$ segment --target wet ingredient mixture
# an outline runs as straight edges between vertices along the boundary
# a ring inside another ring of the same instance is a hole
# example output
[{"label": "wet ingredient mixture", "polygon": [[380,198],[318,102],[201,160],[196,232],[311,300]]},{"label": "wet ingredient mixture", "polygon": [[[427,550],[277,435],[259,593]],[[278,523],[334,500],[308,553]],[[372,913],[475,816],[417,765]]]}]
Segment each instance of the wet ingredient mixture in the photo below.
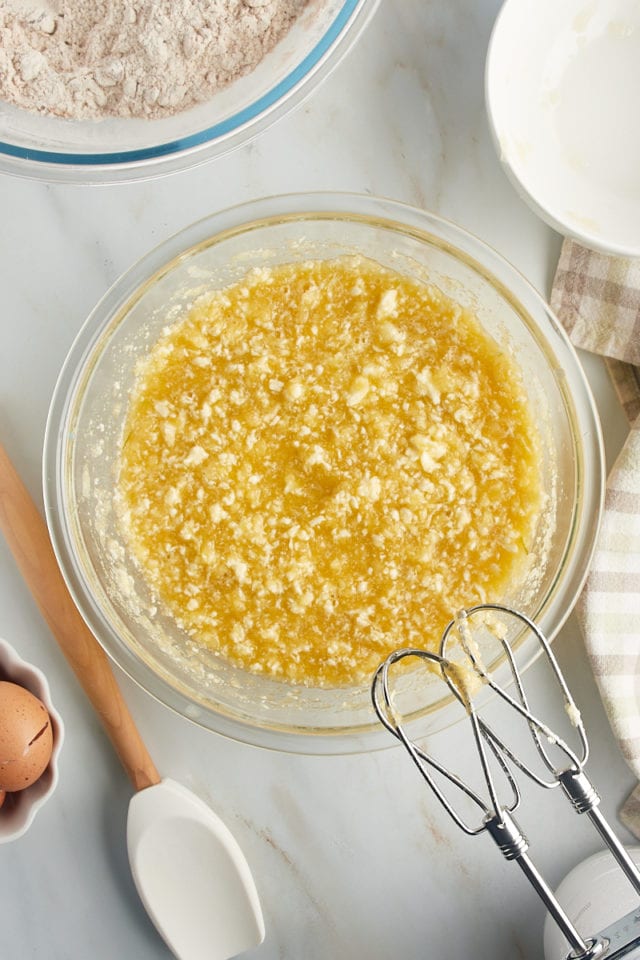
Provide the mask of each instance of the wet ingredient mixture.
[{"label": "wet ingredient mixture", "polygon": [[242,282],[202,299],[164,335],[140,367],[123,436],[118,494],[125,535],[140,568],[165,607],[192,637],[250,671],[309,685],[342,685],[365,681],[390,650],[399,646],[435,647],[445,624],[460,607],[498,598],[523,572],[542,501],[538,439],[516,365],[483,330],[476,319],[434,287],[406,278],[359,257],[254,270]]}]

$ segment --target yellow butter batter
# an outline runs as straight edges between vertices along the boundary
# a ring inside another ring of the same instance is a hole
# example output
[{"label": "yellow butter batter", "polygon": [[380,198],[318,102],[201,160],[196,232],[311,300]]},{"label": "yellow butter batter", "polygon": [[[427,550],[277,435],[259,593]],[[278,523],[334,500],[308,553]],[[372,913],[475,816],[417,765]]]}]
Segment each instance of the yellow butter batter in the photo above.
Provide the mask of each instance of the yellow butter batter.
[{"label": "yellow butter batter", "polygon": [[542,502],[538,438],[516,367],[469,313],[434,288],[401,276],[361,257],[256,269],[241,282],[199,300],[181,320],[168,329],[141,366],[131,400],[122,444],[119,487],[126,538],[145,576],[166,608],[192,637],[250,671],[309,685],[340,685],[364,681],[391,649],[401,646],[435,647],[446,622],[463,606],[500,598],[507,586],[522,573]]}]

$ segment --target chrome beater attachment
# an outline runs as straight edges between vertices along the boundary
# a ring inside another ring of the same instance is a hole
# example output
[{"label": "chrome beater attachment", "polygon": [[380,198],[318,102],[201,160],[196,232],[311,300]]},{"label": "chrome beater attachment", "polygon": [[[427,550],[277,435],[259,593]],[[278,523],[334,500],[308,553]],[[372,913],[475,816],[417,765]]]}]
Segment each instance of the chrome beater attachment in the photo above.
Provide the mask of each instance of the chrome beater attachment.
[{"label": "chrome beater attachment", "polygon": [[[598,808],[600,798],[584,771],[590,750],[582,719],[546,637],[528,616],[503,605],[485,603],[460,611],[443,631],[438,654],[414,648],[396,650],[378,667],[371,688],[374,709],[385,728],[403,744],[426,782],[454,822],[469,836],[488,832],[506,859],[517,862],[571,947],[566,960],[614,959],[629,956],[640,944],[640,872]],[[512,815],[522,800],[515,776],[514,767],[543,789],[561,787],[576,813],[586,814],[639,896],[639,908],[597,934],[585,939],[577,930],[527,853],[529,844]],[[409,659],[421,660],[438,679],[443,680],[466,712],[470,722],[487,796],[482,796],[454,772],[411,739],[395,707],[391,676],[392,668]],[[503,618],[514,620],[531,632],[546,659],[579,742],[576,752],[531,710]],[[539,774],[530,763],[517,756],[498,733],[482,717],[475,699],[488,687],[526,722],[545,773]],[[485,665],[473,627],[488,631],[497,644],[512,680],[512,696]],[[443,790],[445,786],[471,801],[481,812],[478,824],[470,824],[454,807]],[[498,795],[507,786],[508,800],[502,803]],[[452,659],[455,650],[462,651],[463,658]],[[498,788],[494,772],[503,780]],[[438,774],[444,782],[441,786],[435,778]]]}]

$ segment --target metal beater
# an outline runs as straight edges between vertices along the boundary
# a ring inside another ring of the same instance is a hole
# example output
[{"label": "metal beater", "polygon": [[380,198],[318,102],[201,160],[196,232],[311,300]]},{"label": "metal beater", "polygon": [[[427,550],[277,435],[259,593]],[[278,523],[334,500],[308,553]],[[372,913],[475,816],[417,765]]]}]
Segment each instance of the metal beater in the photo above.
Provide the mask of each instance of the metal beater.
[{"label": "metal beater", "polygon": [[[379,667],[372,682],[372,702],[381,722],[405,747],[428,785],[455,823],[469,836],[488,831],[505,858],[519,865],[571,947],[565,960],[590,960],[629,957],[640,945],[640,873],[598,808],[600,798],[584,771],[590,751],[584,725],[549,643],[536,624],[525,615],[504,605],[485,603],[460,611],[444,630],[438,654],[412,648],[395,650]],[[586,814],[639,896],[638,908],[596,934],[585,938],[580,934],[527,854],[529,844],[512,815],[522,800],[514,774],[514,766],[542,788],[551,789],[560,786],[577,814]],[[411,657],[425,662],[446,684],[468,715],[488,795],[486,799],[411,739],[395,709],[390,670]],[[571,725],[575,728],[579,745],[577,752],[531,711],[505,623],[505,617],[532,632],[546,658],[559,689]],[[526,721],[541,762],[549,775],[541,775],[515,753],[479,714],[477,695],[487,686]],[[513,696],[502,687],[483,663],[481,651],[472,627],[486,630],[498,642],[513,680]],[[471,826],[454,808],[433,776],[437,773],[480,809],[480,823]],[[500,802],[492,766],[507,786],[510,796],[507,803]],[[463,659],[451,659],[449,651],[462,650]],[[561,762],[553,762],[552,751]]]}]

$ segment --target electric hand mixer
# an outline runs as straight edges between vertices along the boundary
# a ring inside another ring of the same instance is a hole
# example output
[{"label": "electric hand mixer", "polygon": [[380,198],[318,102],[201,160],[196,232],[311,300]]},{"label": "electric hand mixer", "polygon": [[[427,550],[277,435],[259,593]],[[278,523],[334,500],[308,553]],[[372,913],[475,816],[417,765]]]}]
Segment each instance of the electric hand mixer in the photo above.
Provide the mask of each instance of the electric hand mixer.
[{"label": "electric hand mixer", "polygon": [[[530,618],[510,608],[496,604],[481,604],[460,612],[443,631],[438,654],[412,648],[395,650],[377,670],[372,685],[372,702],[382,724],[404,745],[429,787],[456,824],[470,837],[488,831],[505,858],[517,862],[570,947],[565,960],[590,960],[640,957],[640,872],[599,810],[600,798],[584,771],[590,750],[583,722],[547,639]],[[514,767],[543,789],[560,787],[577,814],[586,814],[635,891],[639,905],[625,916],[586,937],[579,932],[528,855],[528,842],[511,814],[521,803],[521,793],[515,778]],[[391,670],[402,661],[418,658],[443,681],[468,714],[487,792],[486,798],[410,738],[401,717],[395,712]],[[547,661],[579,743],[577,752],[531,711],[505,623],[515,621],[534,635]],[[498,733],[479,715],[478,694],[488,686],[527,724],[538,756],[547,772],[541,776],[530,763],[517,756]],[[485,666],[473,628],[477,626],[497,640],[513,680],[513,695],[503,688]],[[434,775],[439,775],[448,790],[453,788],[480,810],[480,821],[472,825],[454,808]],[[506,785],[510,795],[506,804],[500,800],[492,767]],[[463,651],[463,660],[450,658],[455,649]]]}]

